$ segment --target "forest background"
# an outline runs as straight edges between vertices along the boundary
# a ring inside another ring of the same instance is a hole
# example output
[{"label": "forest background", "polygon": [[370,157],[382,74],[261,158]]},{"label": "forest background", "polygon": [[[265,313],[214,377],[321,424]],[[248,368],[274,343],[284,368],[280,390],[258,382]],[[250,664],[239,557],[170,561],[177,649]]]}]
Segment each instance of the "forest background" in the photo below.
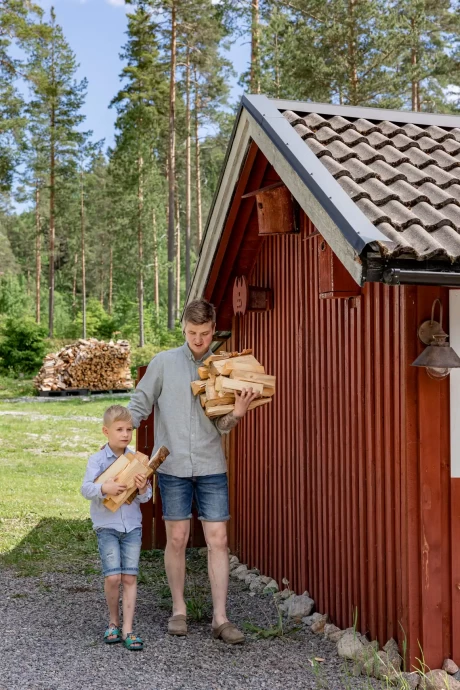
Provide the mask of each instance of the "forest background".
[{"label": "forest background", "polygon": [[[455,113],[460,111],[460,0],[133,0],[127,4],[127,38],[119,50],[123,65],[118,90],[107,107],[116,112],[114,145],[108,146],[85,127],[84,109],[88,82],[77,78],[78,58],[69,46],[55,10],[45,11],[31,0],[0,0],[0,368],[7,377],[35,374],[44,353],[76,337],[127,338],[133,347],[133,365],[145,363],[159,350],[182,342],[178,322],[200,248],[207,214],[217,183],[238,105],[230,101],[231,84],[237,78],[243,90],[272,97],[430,112]],[[245,72],[235,76],[228,47],[238,41],[250,43],[250,61]]]}]

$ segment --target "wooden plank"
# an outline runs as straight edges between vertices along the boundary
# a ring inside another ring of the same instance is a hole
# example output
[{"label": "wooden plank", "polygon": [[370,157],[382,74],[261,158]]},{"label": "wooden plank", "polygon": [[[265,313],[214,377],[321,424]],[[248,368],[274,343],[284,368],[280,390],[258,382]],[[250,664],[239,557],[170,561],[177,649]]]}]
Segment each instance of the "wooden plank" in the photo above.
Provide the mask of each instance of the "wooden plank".
[{"label": "wooden plank", "polygon": [[271,375],[250,371],[246,371],[243,369],[233,369],[230,373],[230,378],[233,379],[245,381],[252,381],[256,382],[261,383],[265,386],[275,388],[276,381],[276,377]]},{"label": "wooden plank", "polygon": [[228,394],[206,402],[205,405],[205,409],[207,410],[213,407],[224,405],[234,405],[235,401],[235,397],[234,394],[228,393]]},{"label": "wooden plank", "polygon": [[228,378],[221,375],[220,380],[221,390],[226,391],[238,391],[247,390],[252,387],[253,392],[256,392],[262,394],[264,389],[264,385],[256,382],[247,382]]},{"label": "wooden plank", "polygon": [[191,385],[192,391],[194,396],[195,396],[204,392],[206,387],[206,381],[202,380],[198,380],[200,381],[192,381],[190,385]]},{"label": "wooden plank", "polygon": [[209,378],[210,373],[208,367],[204,366],[202,366],[198,368],[198,374],[200,378],[200,379],[204,380],[208,378]]},{"label": "wooden plank", "polygon": [[[229,413],[233,411],[235,405],[220,405],[209,409],[211,410],[207,411],[207,417],[222,416]],[[271,402],[271,398],[260,398],[262,399],[255,400],[249,405],[248,410],[251,410]]]}]

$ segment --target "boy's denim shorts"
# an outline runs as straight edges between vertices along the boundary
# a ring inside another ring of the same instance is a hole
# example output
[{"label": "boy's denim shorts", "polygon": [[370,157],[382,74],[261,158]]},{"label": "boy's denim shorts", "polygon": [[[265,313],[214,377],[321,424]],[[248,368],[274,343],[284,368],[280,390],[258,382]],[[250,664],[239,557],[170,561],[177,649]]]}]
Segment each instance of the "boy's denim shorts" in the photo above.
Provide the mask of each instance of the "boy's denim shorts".
[{"label": "boy's denim shorts", "polygon": [[198,512],[198,518],[203,521],[216,522],[227,521],[231,518],[229,514],[228,481],[226,473],[193,477],[177,477],[159,472],[157,476],[161,495],[164,520],[174,521],[191,519],[192,515],[192,504],[194,499]]},{"label": "boy's denim shorts", "polygon": [[111,528],[97,528],[96,531],[99,553],[101,558],[104,577],[117,574],[138,575],[142,531],[140,526],[128,532],[120,532]]}]

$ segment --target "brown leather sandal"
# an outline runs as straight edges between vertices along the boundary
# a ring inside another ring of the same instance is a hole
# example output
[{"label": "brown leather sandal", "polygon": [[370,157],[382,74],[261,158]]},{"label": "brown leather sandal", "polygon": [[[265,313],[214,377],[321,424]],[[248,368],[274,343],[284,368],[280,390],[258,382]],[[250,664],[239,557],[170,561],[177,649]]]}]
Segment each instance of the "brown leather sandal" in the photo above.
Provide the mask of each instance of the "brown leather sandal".
[{"label": "brown leather sandal", "polygon": [[186,615],[182,614],[178,614],[171,617],[168,622],[168,633],[171,635],[180,636],[184,636],[188,634],[186,618]]},{"label": "brown leather sandal", "polygon": [[221,638],[225,643],[232,645],[244,643],[245,639],[244,634],[233,624],[229,622],[225,622],[217,628],[212,628],[212,634],[215,639]]}]

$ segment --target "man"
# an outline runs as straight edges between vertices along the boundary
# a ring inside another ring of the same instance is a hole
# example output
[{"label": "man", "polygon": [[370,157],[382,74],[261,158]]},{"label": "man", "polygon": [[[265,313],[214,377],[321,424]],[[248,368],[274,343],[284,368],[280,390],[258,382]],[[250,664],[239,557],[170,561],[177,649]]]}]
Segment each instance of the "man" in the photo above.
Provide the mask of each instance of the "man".
[{"label": "man", "polygon": [[227,469],[220,436],[229,432],[246,413],[250,404],[258,395],[249,388],[236,395],[234,411],[216,420],[210,420],[204,413],[198,396],[192,396],[190,382],[198,378],[197,369],[211,353],[210,347],[215,331],[216,314],[213,306],[205,300],[195,300],[186,307],[183,317],[183,331],[186,341],[182,347],[159,353],[150,363],[129,404],[135,428],[155,409],[155,451],[164,444],[172,452],[157,472],[166,526],[167,542],[165,553],[165,567],[173,602],[173,612],[168,624],[168,632],[173,635],[187,635],[186,607],[184,596],[185,572],[185,550],[189,538],[192,503],[195,499],[208,547],[208,570],[211,586],[213,605],[212,634],[230,644],[244,643],[244,635],[227,618],[226,607],[229,573],[226,524],[229,519]]}]

